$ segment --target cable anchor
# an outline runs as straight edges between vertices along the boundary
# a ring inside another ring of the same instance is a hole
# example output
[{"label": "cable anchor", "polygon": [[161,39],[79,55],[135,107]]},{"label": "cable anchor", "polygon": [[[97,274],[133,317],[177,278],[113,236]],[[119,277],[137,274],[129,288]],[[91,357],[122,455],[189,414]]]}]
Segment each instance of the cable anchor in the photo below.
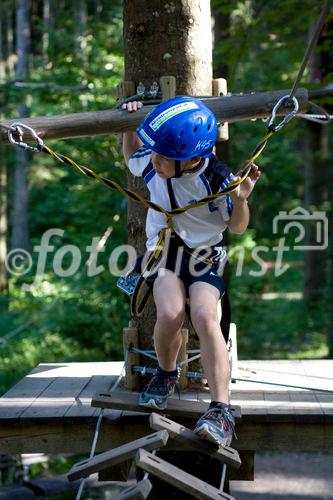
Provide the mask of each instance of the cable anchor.
[{"label": "cable anchor", "polygon": [[[35,152],[40,152],[44,144],[43,140],[40,138],[34,129],[20,122],[13,122],[8,132],[8,138],[11,144],[21,147],[21,148]],[[28,144],[23,141],[23,129],[29,132],[33,138],[37,143],[37,147]],[[14,133],[18,135],[19,139],[15,139]]]},{"label": "cable anchor", "polygon": [[297,97],[292,97],[293,109],[292,111],[287,114],[279,124],[275,125],[274,124],[274,123],[278,109],[284,104],[290,102],[290,96],[284,96],[277,102],[273,108],[271,117],[268,126],[269,130],[276,131],[280,130],[283,126],[289,122],[296,114],[299,108],[299,104],[296,98]]}]

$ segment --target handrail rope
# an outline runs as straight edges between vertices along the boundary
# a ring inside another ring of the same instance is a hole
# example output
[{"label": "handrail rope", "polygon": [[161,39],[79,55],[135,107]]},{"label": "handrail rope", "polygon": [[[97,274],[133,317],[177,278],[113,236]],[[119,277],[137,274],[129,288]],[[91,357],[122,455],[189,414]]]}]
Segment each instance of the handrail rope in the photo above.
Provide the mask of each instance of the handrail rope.
[{"label": "handrail rope", "polygon": [[[159,359],[154,355],[147,351],[132,347],[127,351],[130,352],[137,353],[155,360]],[[201,355],[202,354],[198,353],[193,356],[192,357],[178,363],[179,366],[181,366],[188,363],[201,357]]]},{"label": "handrail rope", "polygon": [[[131,311],[134,316],[140,316],[148,300],[151,290],[147,285],[146,281],[147,275],[151,274],[157,269],[163,250],[165,241],[168,235],[174,231],[173,226],[173,217],[189,210],[209,203],[236,190],[239,185],[247,178],[251,170],[253,163],[259,156],[266,146],[269,139],[275,131],[279,130],[294,117],[298,110],[298,101],[294,96],[292,100],[294,107],[292,111],[286,115],[279,124],[274,125],[277,111],[282,104],[289,96],[285,96],[273,106],[272,115],[268,127],[268,131],[256,146],[249,159],[245,161],[241,169],[241,173],[238,180],[231,181],[218,193],[207,196],[194,203],[168,211],[159,205],[151,201],[144,198],[136,192],[123,187],[115,181],[100,176],[87,167],[80,165],[70,158],[54,151],[48,147],[32,128],[24,124],[17,122],[13,123],[11,128],[8,132],[8,137],[11,143],[19,147],[37,152],[42,152],[53,157],[62,163],[72,166],[82,175],[94,179],[109,189],[118,191],[134,201],[139,203],[146,207],[164,214],[166,221],[166,227],[161,230],[158,242],[147,262],[138,281],[132,296],[131,307]],[[23,133],[22,129],[27,129],[37,142],[37,146],[32,146],[22,142]],[[19,139],[14,138],[13,133],[18,134]],[[146,287],[145,291],[142,290]]]},{"label": "handrail rope", "polygon": [[297,114],[296,116],[324,125],[330,124],[333,118],[333,115],[331,115],[322,107],[315,103],[311,102],[309,102],[310,107],[310,111],[317,111],[318,113],[319,114],[311,113]]},{"label": "handrail rope", "polygon": [[324,24],[326,18],[329,13],[331,8],[333,4],[333,0],[326,0],[325,4],[318,19],[316,26],[309,42],[301,64],[300,68],[296,77],[291,91],[289,95],[289,102],[293,98],[296,92],[310,57],[317,43],[319,36]]},{"label": "handrail rope", "polygon": [[[95,454],[98,439],[104,413],[104,408],[101,408],[99,413],[92,444],[89,456],[89,460],[92,459]],[[109,392],[112,393],[118,386],[120,382],[123,377],[128,358],[128,352],[126,352],[123,366],[121,371],[117,379],[111,388]],[[86,478],[83,478],[80,483],[78,491],[75,500],[80,500],[84,487]]]}]

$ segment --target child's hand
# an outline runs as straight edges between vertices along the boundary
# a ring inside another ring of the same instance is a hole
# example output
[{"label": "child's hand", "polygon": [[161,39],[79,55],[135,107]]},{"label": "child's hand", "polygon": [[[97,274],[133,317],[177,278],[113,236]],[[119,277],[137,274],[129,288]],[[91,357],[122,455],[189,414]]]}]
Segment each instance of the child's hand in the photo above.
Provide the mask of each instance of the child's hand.
[{"label": "child's hand", "polygon": [[[260,178],[261,173],[257,165],[252,164],[250,172],[246,179],[238,186],[236,190],[231,193],[231,198],[232,196],[233,201],[238,201],[236,200],[242,201],[246,200],[250,195],[254,188],[256,181]],[[239,180],[240,178],[239,176],[240,172],[239,172],[234,180]]]},{"label": "child's hand", "polygon": [[126,110],[126,108],[128,112],[135,112],[142,108],[143,107],[143,103],[140,101],[134,101],[126,103],[125,102],[122,106],[122,109]]}]

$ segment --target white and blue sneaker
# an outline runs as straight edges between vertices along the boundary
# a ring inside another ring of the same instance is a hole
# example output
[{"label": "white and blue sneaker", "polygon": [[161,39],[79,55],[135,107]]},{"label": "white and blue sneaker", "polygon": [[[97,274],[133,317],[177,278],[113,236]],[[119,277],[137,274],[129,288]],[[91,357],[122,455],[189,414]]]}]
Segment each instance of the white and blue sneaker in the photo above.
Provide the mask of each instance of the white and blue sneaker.
[{"label": "white and blue sneaker", "polygon": [[167,399],[174,393],[177,383],[179,379],[179,369],[176,375],[167,375],[158,367],[156,372],[144,390],[140,395],[139,400],[139,405],[156,409],[162,410],[166,409],[167,405]]},{"label": "white and blue sneaker", "polygon": [[235,426],[235,419],[229,407],[213,407],[208,409],[198,421],[193,432],[200,438],[205,439],[222,446],[230,446],[234,432]]}]

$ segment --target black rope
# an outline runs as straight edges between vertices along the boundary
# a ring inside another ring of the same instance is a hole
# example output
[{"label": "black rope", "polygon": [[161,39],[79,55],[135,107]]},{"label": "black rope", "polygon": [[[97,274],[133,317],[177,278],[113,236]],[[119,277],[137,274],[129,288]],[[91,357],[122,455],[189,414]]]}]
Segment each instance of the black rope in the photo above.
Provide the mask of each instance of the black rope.
[{"label": "black rope", "polygon": [[333,0],[327,0],[323,8],[311,38],[304,55],[303,60],[295,80],[291,91],[289,97],[289,102],[293,98],[296,92],[305,69],[309,59],[317,43],[320,34],[327,16],[328,15],[333,4]]}]

